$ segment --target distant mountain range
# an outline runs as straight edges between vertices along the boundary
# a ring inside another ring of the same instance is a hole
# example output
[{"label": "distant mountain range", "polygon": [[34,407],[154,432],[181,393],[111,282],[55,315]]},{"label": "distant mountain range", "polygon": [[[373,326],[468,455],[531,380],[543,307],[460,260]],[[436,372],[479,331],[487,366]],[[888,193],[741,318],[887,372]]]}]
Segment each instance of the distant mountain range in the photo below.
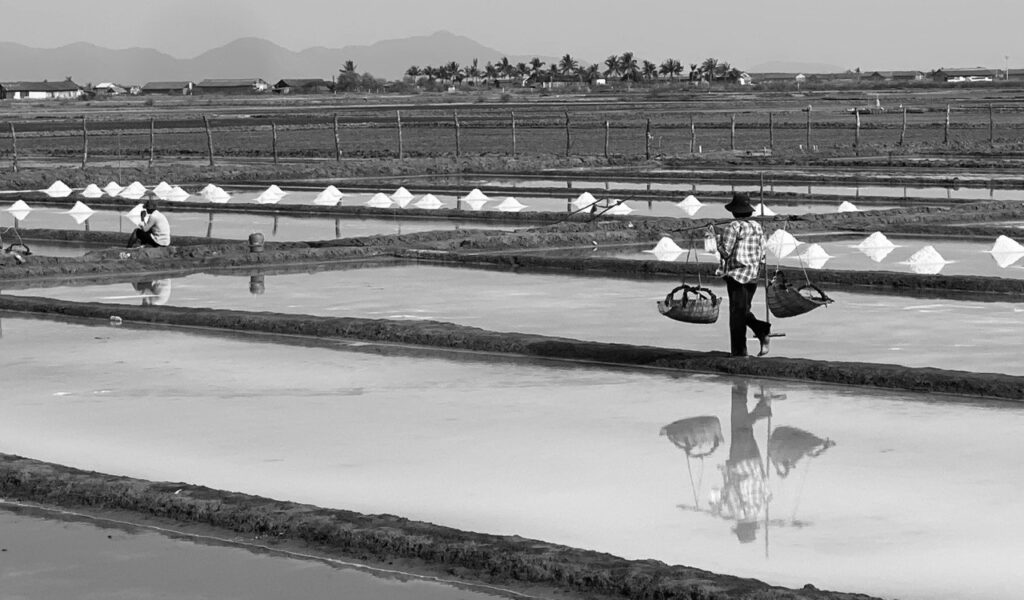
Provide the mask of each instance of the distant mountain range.
[{"label": "distant mountain range", "polygon": [[[453,61],[465,66],[476,57],[481,68],[488,62],[496,62],[507,56],[512,63],[529,61],[530,56],[513,56],[485,46],[467,37],[441,31],[429,35],[382,41],[373,44],[338,48],[315,47],[296,52],[259,38],[242,38],[189,59],[180,59],[148,48],[108,49],[83,41],[52,49],[39,49],[13,43],[0,42],[0,81],[58,81],[70,76],[77,84],[112,82],[127,85],[159,81],[191,80],[197,82],[206,78],[261,78],[272,84],[285,78],[334,78],[345,61],[353,60],[359,73],[368,72],[379,78],[399,79],[410,66],[437,66]],[[558,58],[540,56],[548,64]]]}]

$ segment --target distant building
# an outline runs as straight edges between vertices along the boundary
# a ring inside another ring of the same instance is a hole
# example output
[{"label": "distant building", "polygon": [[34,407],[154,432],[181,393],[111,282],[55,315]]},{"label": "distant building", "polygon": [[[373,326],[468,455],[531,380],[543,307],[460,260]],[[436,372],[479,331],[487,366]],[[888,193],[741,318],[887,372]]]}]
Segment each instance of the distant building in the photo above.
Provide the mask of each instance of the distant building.
[{"label": "distant building", "polygon": [[232,94],[236,95],[253,94],[261,93],[267,91],[270,87],[267,82],[259,78],[253,78],[251,79],[206,79],[197,84],[194,89],[195,94]]},{"label": "distant building", "polygon": [[93,86],[94,92],[99,95],[106,95],[110,96],[127,94],[129,90],[122,86],[109,82],[103,82]]},{"label": "distant building", "polygon": [[969,82],[990,82],[999,78],[1000,71],[981,67],[975,68],[951,69],[938,69],[933,75],[934,80],[940,82],[952,83]]},{"label": "distant building", "polygon": [[19,100],[24,99],[75,99],[81,97],[84,92],[80,86],[69,79],[61,82],[0,82],[0,100],[5,99]]},{"label": "distant building", "polygon": [[192,95],[194,88],[194,83],[190,81],[167,81],[163,82],[150,82],[144,85],[141,89],[141,93],[145,95]]},{"label": "distant building", "polygon": [[1002,71],[1000,79],[1005,79],[1011,81],[1024,81],[1024,69],[1009,69]]},{"label": "distant building", "polygon": [[920,81],[925,78],[924,73],[920,71],[874,71],[866,77],[874,81],[901,82]]},{"label": "distant building", "polygon": [[588,83],[590,79],[584,76],[555,73],[548,71],[542,71],[532,75],[525,80],[524,85],[530,87],[553,88],[558,88]]},{"label": "distant building", "polygon": [[315,94],[331,92],[334,86],[329,82],[323,79],[309,78],[292,78],[279,80],[273,87],[272,91],[279,94]]},{"label": "distant building", "polygon": [[806,80],[806,76],[800,73],[778,73],[770,72],[768,73],[752,73],[747,75],[750,79],[751,83],[759,85],[766,85],[795,84],[802,83]]}]

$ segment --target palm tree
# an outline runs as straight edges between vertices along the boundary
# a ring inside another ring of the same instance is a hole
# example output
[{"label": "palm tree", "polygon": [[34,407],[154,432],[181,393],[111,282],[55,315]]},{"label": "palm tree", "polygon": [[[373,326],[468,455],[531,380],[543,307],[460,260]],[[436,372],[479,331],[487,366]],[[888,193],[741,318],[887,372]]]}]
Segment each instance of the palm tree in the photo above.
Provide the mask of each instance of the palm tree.
[{"label": "palm tree", "polygon": [[593,63],[584,69],[581,69],[581,74],[588,82],[592,83],[601,76],[601,71],[600,67],[597,63]]},{"label": "palm tree", "polygon": [[466,78],[470,79],[473,84],[477,84],[481,73],[478,63],[478,59],[474,58],[471,63],[471,64],[465,67],[464,71]]},{"label": "palm tree", "polygon": [[421,74],[427,77],[431,82],[435,79],[437,75],[437,70],[433,67],[428,65],[421,68]]},{"label": "palm tree", "polygon": [[575,73],[579,66],[579,62],[567,53],[561,59],[558,66],[560,73],[567,75]]},{"label": "palm tree", "polygon": [[699,66],[699,72],[702,78],[707,80],[710,83],[715,76],[715,72],[718,66],[719,61],[715,58],[708,58]]},{"label": "palm tree", "polygon": [[342,71],[347,74],[356,74],[356,66],[353,60],[346,60],[343,64]]},{"label": "palm tree", "polygon": [[715,79],[722,79],[726,78],[727,74],[733,67],[726,61],[721,61],[716,65],[715,72]]},{"label": "palm tree", "polygon": [[511,78],[515,73],[515,69],[507,57],[502,57],[498,64],[499,64],[499,69],[503,77]]},{"label": "palm tree", "polygon": [[454,61],[450,61],[445,67],[449,75],[449,78],[453,84],[454,83],[462,80],[462,73],[459,64]]},{"label": "palm tree", "polygon": [[624,52],[619,59],[620,72],[624,80],[635,81],[639,80],[640,74],[640,69],[632,52]]},{"label": "palm tree", "polygon": [[533,57],[529,62],[531,69],[531,73],[535,74],[541,71],[546,62],[537,57]]},{"label": "palm tree", "polygon": [[697,80],[699,72],[698,69],[698,65],[695,63],[690,63],[689,67],[690,69],[689,75],[689,79],[691,82]]},{"label": "palm tree", "polygon": [[515,66],[516,75],[522,78],[528,77],[531,73],[531,67],[523,62],[518,62]]},{"label": "palm tree", "polygon": [[409,77],[414,79],[422,74],[422,72],[419,66],[413,65],[408,68],[405,74]]},{"label": "palm tree", "polygon": [[658,78],[658,65],[650,61],[645,59],[643,62],[642,71],[644,79],[648,80],[652,80]]},{"label": "palm tree", "polygon": [[668,58],[662,63],[659,69],[660,73],[669,77],[674,80],[677,75],[681,74],[683,67],[680,61],[672,58]]},{"label": "palm tree", "polygon": [[616,76],[620,74],[620,64],[618,55],[611,55],[605,59],[604,64],[607,67],[604,71],[604,75],[609,76],[615,75]]},{"label": "palm tree", "polygon": [[489,62],[484,66],[484,71],[485,77],[493,82],[496,82],[500,74],[498,69],[495,65]]}]

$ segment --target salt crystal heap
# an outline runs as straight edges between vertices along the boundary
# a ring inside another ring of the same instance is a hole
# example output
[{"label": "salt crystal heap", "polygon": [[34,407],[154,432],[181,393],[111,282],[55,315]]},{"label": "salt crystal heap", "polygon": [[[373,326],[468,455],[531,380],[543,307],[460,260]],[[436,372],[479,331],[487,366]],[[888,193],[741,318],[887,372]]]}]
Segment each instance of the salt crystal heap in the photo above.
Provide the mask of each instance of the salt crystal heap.
[{"label": "salt crystal heap", "polygon": [[777,213],[772,210],[765,205],[760,203],[753,206],[753,214],[756,216],[776,216]]},{"label": "salt crystal heap", "polygon": [[898,246],[892,243],[883,233],[876,231],[863,240],[858,244],[854,246],[857,250],[869,257],[874,262],[879,263],[891,253]]},{"label": "salt crystal heap", "polygon": [[76,201],[75,205],[65,213],[74,219],[77,224],[82,224],[91,217],[94,212],[89,206],[80,201]]},{"label": "salt crystal heap", "polygon": [[582,210],[598,202],[597,198],[593,196],[590,192],[583,192],[572,203],[573,207],[578,210]]},{"label": "salt crystal heap", "polygon": [[190,197],[189,193],[179,186],[174,186],[166,195],[164,199],[169,201],[178,202],[184,201]]},{"label": "salt crystal heap", "polygon": [[373,208],[389,208],[392,204],[392,200],[387,196],[382,193],[377,193],[366,202],[366,206]]},{"label": "salt crystal heap", "polygon": [[115,182],[111,180],[102,190],[109,196],[113,197],[118,195],[124,188]]},{"label": "salt crystal heap", "polygon": [[1024,246],[1012,239],[1006,236],[1000,235],[996,240],[991,250],[985,252],[990,253],[1000,268],[1006,268],[1014,264],[1024,256]]},{"label": "salt crystal heap", "polygon": [[410,203],[414,196],[409,190],[402,186],[392,193],[390,197],[399,207],[404,208]]},{"label": "salt crystal heap", "polygon": [[19,221],[23,220],[28,216],[32,209],[27,203],[22,200],[18,200],[5,210],[5,211],[10,213],[15,220]]},{"label": "salt crystal heap", "polygon": [[432,210],[438,209],[444,206],[442,202],[434,195],[428,193],[415,203],[416,208]]},{"label": "salt crystal heap", "polygon": [[281,200],[287,193],[282,190],[276,185],[272,185],[258,195],[254,200],[258,204],[275,204]]},{"label": "salt crystal heap", "polygon": [[57,180],[46,189],[42,191],[50,197],[59,198],[67,197],[73,191],[64,182]]},{"label": "salt crystal heap", "polygon": [[837,212],[841,213],[848,212],[859,212],[860,209],[852,203],[848,201],[844,201],[838,206]]},{"label": "salt crystal heap", "polygon": [[495,208],[502,212],[518,212],[527,207],[526,206],[513,197],[507,197]]},{"label": "salt crystal heap", "polygon": [[941,256],[933,246],[928,245],[914,253],[908,260],[900,264],[908,264],[913,272],[919,274],[937,274],[942,270],[944,266],[953,261],[948,261]]},{"label": "salt crystal heap", "polygon": [[118,194],[119,197],[134,200],[140,199],[146,192],[146,187],[138,181],[134,181],[128,186],[121,190]]},{"label": "salt crystal heap", "polygon": [[162,199],[166,199],[173,189],[167,182],[161,181],[154,187],[152,191],[158,198]]},{"label": "salt crystal heap", "polygon": [[330,185],[319,193],[313,201],[314,204],[322,206],[335,206],[341,201],[343,194],[334,185]]},{"label": "salt crystal heap", "polygon": [[798,255],[802,265],[812,269],[819,269],[823,267],[832,256],[827,253],[821,245],[815,243],[808,246],[802,254]]},{"label": "salt crystal heap", "polygon": [[784,258],[790,255],[802,243],[785,230],[778,229],[769,237],[766,243],[766,249],[778,258]]},{"label": "salt crystal heap", "polygon": [[700,209],[703,205],[694,195],[688,195],[684,200],[676,204],[687,216],[694,216]]},{"label": "salt crystal heap", "polygon": [[103,195],[103,191],[94,183],[90,183],[82,192],[82,196],[90,199],[94,198],[98,198]]},{"label": "salt crystal heap", "polygon": [[651,253],[660,261],[673,261],[685,251],[669,237],[662,237],[654,248],[650,250],[644,250],[645,253]]}]

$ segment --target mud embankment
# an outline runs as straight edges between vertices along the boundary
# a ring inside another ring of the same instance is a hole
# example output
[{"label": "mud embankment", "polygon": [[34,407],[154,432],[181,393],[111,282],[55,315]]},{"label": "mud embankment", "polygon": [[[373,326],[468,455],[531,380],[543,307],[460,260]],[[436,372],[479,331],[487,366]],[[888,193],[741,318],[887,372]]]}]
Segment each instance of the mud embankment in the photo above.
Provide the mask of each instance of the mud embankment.
[{"label": "mud embankment", "polygon": [[370,515],[275,500],[181,483],[160,483],[79,470],[0,453],[0,495],[9,499],[93,511],[128,511],[143,517],[187,524],[204,524],[251,539],[258,538],[268,545],[299,542],[324,555],[347,558],[377,565],[406,560],[424,571],[464,581],[506,586],[543,586],[556,595],[567,592],[592,597],[635,599],[747,599],[866,600],[868,596],[816,590],[812,585],[796,591],[767,585],[759,581],[724,575],[683,566],[670,566],[654,560],[632,561],[605,554],[521,538],[468,532],[388,515]]},{"label": "mud embankment", "polygon": [[724,352],[704,352],[587,341],[530,334],[492,331],[445,322],[352,318],[164,306],[134,306],[74,302],[35,297],[0,295],[0,310],[55,316],[108,320],[116,314],[127,325],[156,324],[327,339],[355,340],[555,359],[592,362],[631,367],[652,367],[664,369],[787,379],[957,395],[968,397],[1024,401],[1024,377],[990,373],[977,373],[930,368],[910,368],[897,365],[771,357],[754,360],[733,358]]}]

